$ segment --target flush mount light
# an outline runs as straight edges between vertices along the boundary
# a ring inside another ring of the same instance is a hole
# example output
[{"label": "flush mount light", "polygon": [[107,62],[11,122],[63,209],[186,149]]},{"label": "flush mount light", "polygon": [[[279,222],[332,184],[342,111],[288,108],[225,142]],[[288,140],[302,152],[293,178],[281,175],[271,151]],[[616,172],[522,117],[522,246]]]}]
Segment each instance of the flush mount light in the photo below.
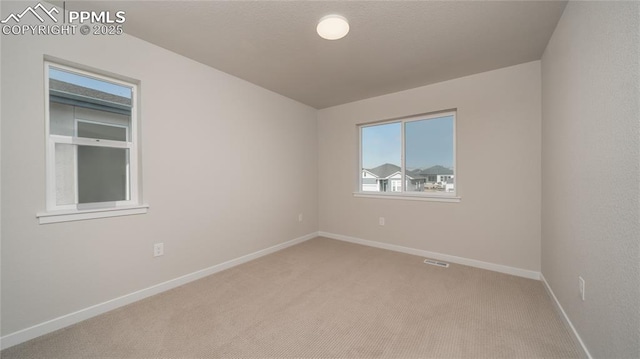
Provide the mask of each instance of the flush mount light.
[{"label": "flush mount light", "polygon": [[340,39],[347,35],[349,31],[349,25],[346,18],[342,16],[338,15],[328,15],[323,17],[320,21],[317,26],[317,33],[323,38],[329,40],[335,40]]}]

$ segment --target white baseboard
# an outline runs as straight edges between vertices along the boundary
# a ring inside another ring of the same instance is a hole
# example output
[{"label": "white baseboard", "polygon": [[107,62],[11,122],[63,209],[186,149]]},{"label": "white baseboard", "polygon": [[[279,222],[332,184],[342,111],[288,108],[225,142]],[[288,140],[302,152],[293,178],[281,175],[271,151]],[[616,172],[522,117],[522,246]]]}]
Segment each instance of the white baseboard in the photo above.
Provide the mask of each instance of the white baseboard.
[{"label": "white baseboard", "polygon": [[173,279],[123,296],[106,301],[54,319],[9,334],[0,338],[0,348],[4,349],[68,326],[132,303],[216,273],[278,251],[313,238],[318,236],[317,231],[303,236],[235,259],[234,259]]},{"label": "white baseboard", "polygon": [[466,258],[449,255],[417,249],[391,244],[362,239],[348,236],[320,231],[318,235],[323,237],[379,248],[424,257],[445,261],[449,262],[498,272],[536,280],[540,280],[540,273],[535,271],[528,270]]},{"label": "white baseboard", "polygon": [[578,346],[582,349],[583,353],[582,353],[585,358],[592,359],[592,357],[583,341],[564,310],[551,288],[549,284],[541,272],[540,276],[545,288],[558,312],[559,312],[564,323],[569,328],[574,340]]}]

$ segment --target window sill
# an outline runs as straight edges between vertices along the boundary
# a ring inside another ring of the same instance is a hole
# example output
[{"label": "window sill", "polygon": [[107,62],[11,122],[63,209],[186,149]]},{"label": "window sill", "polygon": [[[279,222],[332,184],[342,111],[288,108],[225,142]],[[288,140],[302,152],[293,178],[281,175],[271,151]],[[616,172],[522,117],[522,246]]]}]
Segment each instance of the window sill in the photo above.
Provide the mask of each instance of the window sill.
[{"label": "window sill", "polygon": [[74,210],[54,211],[37,213],[36,216],[39,220],[39,224],[44,224],[64,222],[84,220],[101,218],[142,214],[147,213],[149,206],[147,205],[137,205],[135,206],[131,206],[112,208],[106,208],[86,210]]},{"label": "window sill", "polygon": [[461,202],[461,197],[449,196],[426,195],[422,194],[411,194],[407,193],[399,194],[391,194],[375,192],[375,193],[358,192],[354,192],[353,197],[366,198],[384,199],[405,200],[430,201],[435,202]]}]

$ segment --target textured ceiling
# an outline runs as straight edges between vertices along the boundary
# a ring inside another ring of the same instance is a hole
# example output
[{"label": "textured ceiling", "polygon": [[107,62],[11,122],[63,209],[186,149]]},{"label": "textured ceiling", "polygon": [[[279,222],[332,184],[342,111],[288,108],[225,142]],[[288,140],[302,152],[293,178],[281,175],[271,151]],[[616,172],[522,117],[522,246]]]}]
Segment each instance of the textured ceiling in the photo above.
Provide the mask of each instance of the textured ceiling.
[{"label": "textured ceiling", "polygon": [[[566,1],[506,1],[494,2],[472,1],[249,1],[102,1],[80,2],[67,1],[67,9],[125,10],[126,14],[125,32],[316,108],[323,108],[539,59],[566,5]],[[334,41],[322,40],[315,31],[318,20],[331,12],[343,15],[349,20],[351,31],[344,39]]]}]

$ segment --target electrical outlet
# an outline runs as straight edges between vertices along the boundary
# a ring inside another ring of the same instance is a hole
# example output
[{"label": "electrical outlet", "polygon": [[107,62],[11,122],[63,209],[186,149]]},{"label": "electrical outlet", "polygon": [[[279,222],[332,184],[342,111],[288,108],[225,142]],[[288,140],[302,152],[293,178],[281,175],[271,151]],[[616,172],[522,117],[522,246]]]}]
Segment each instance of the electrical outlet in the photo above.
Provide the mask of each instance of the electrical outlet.
[{"label": "electrical outlet", "polygon": [[298,215],[298,222],[302,222],[303,220],[303,215],[304,214],[300,213]]},{"label": "electrical outlet", "polygon": [[580,276],[578,277],[579,281],[579,290],[582,301],[585,301],[585,283],[584,279]]},{"label": "electrical outlet", "polygon": [[162,256],[164,253],[164,247],[163,243],[155,243],[153,247],[153,253],[154,257]]},{"label": "electrical outlet", "polygon": [[379,217],[379,224],[380,226],[384,226],[385,224],[385,218],[383,217]]}]

